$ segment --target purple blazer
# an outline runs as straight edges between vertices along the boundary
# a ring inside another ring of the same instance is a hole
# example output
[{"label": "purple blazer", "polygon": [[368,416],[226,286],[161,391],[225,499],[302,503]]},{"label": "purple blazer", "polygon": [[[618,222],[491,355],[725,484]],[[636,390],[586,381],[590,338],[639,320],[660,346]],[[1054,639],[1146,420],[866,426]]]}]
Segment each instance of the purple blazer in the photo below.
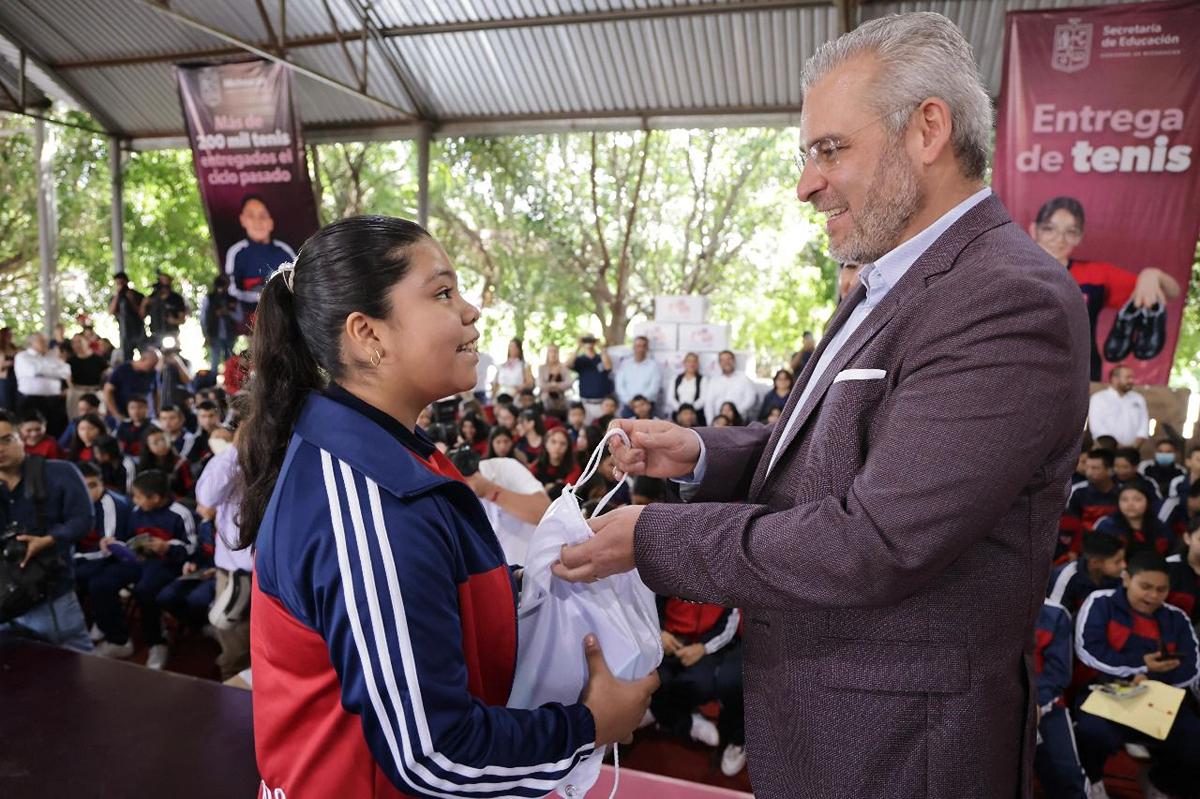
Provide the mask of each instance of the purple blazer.
[{"label": "purple blazer", "polygon": [[[640,577],[657,592],[744,609],[747,750],[753,787],[759,799],[970,798],[1030,796],[1036,696],[1032,666],[1033,628],[1045,591],[1056,534],[1087,411],[1090,349],[1088,316],[1075,281],[1020,229],[993,195],[968,211],[921,256],[841,348],[803,408],[795,406],[827,343],[865,293],[861,285],[838,310],[823,341],[797,380],[783,417],[774,426],[702,429],[708,468],[693,504],[646,507],[634,533]],[[766,465],[790,415],[801,414],[770,476]],[[886,370],[880,379],[834,380],[846,368]]]}]

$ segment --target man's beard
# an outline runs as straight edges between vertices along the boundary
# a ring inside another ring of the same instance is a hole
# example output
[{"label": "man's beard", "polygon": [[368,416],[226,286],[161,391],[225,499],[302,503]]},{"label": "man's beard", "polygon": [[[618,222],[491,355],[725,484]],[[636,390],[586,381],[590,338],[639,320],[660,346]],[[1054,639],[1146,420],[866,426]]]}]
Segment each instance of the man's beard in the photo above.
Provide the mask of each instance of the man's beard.
[{"label": "man's beard", "polygon": [[862,209],[853,215],[851,233],[839,244],[830,243],[830,253],[838,261],[844,263],[865,264],[872,263],[896,247],[905,228],[925,203],[925,195],[900,140],[891,141],[882,154],[867,192]]}]

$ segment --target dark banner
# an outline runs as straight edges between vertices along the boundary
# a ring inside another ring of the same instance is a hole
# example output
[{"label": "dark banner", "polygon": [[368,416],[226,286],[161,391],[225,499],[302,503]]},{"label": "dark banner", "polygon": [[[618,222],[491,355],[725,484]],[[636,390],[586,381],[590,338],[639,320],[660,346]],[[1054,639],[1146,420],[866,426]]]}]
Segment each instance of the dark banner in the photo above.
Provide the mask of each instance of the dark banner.
[{"label": "dark banner", "polygon": [[181,99],[198,181],[221,269],[229,275],[231,294],[248,305],[256,304],[264,282],[281,263],[294,260],[296,250],[319,226],[301,133],[292,104],[290,71],[282,65],[264,60],[214,65],[181,65],[177,67]]},{"label": "dark banner", "polygon": [[[1178,1],[1008,13],[993,186],[1021,227],[1031,226],[1044,202],[1063,195],[1077,199],[1084,211],[1084,227],[1078,230],[1069,213],[1060,212],[1032,231],[1052,254],[1067,259],[1091,312],[1101,378],[1106,379],[1114,363],[1132,366],[1137,383],[1166,384],[1173,361],[1200,224],[1200,7],[1200,3]],[[1154,285],[1164,289],[1175,283],[1183,290],[1166,304],[1164,317],[1152,307],[1139,318],[1130,296]],[[1156,340],[1166,340],[1156,353]]]}]

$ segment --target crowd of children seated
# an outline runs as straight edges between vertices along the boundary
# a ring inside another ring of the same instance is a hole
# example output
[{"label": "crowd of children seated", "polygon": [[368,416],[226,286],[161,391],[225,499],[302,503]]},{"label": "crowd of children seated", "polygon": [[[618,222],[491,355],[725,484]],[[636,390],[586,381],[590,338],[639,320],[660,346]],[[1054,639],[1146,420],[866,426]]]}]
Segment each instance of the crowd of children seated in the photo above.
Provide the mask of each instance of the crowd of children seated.
[{"label": "crowd of children seated", "polygon": [[[234,552],[238,531],[228,516],[223,530],[215,523],[219,508],[197,500],[200,486],[215,459],[235,462],[236,405],[210,372],[202,371],[185,387],[163,381],[163,370],[142,371],[151,378],[119,386],[131,366],[103,370],[100,392],[68,392],[76,406],[68,409],[69,422],[57,438],[50,436],[42,411],[16,401],[19,433],[27,453],[75,464],[93,501],[94,525],[73,554],[76,589],[90,621],[90,633],[97,655],[126,659],[136,652],[130,623],[137,628],[149,668],[164,669],[170,658],[169,637],[194,633],[216,638],[222,650],[216,666],[224,679],[248,669],[248,615],[245,602],[217,589],[249,577],[252,555]],[[233,472],[216,468],[207,476],[209,494],[226,498],[235,483]],[[137,361],[157,360],[157,352],[148,348]]]},{"label": "crowd of children seated", "polygon": [[[1183,455],[1171,439],[1158,440],[1152,460],[1103,438],[1085,442],[1063,515],[1046,599],[1037,622],[1035,667],[1040,711],[1036,772],[1046,797],[1106,797],[1102,777],[1108,756],[1128,745],[1148,762],[1144,791],[1150,797],[1195,795],[1200,786],[1200,722],[1196,702],[1200,574],[1200,446]],[[47,434],[46,421],[35,408],[21,416],[20,433],[27,452],[75,462],[95,503],[95,527],[75,552],[76,581],[100,655],[123,658],[134,654],[132,620],[154,669],[168,664],[171,636],[209,634],[222,644],[218,667],[224,679],[249,667],[247,607],[228,604],[238,582],[248,580],[253,555],[230,547],[236,539],[236,396],[217,386],[217,376],[201,370],[186,391],[153,383],[122,397],[122,413],[93,392],[79,395],[68,426],[56,440]],[[668,418],[686,427],[701,424],[703,409],[687,402],[661,408],[657,398],[636,396],[624,407],[612,394],[584,403],[559,379],[548,408],[535,387],[492,395],[483,379],[476,391],[429,406],[417,423],[427,436],[452,458],[485,507],[511,564],[520,566],[529,538],[550,501],[575,482],[613,417]],[[745,766],[741,694],[741,616],[738,611],[662,597],[659,602],[665,658],[660,670],[661,685],[643,724],[721,750],[721,771],[733,776]],[[1191,689],[1166,740],[1158,741],[1081,710],[1091,686],[1105,681],[1153,679]],[[587,504],[618,488],[610,506],[680,501],[675,483],[642,477],[618,481],[606,457],[595,477],[576,491]],[[785,405],[793,373],[779,370],[752,420],[773,421]],[[736,405],[727,401],[707,423],[728,426],[749,423]],[[242,387],[246,375],[223,375],[222,386]]]},{"label": "crowd of children seated", "polygon": [[[1123,749],[1145,763],[1140,772],[1141,792],[1151,799],[1200,796],[1200,730],[1197,629],[1200,616],[1200,446],[1193,446],[1183,460],[1177,443],[1167,436],[1154,443],[1155,458],[1143,460],[1136,448],[1118,448],[1115,440],[1102,436],[1093,442],[1086,437],[1060,526],[1054,566],[1036,628],[1035,665],[1039,708],[1039,732],[1035,768],[1045,797],[1108,797],[1103,777],[1107,759]],[[1164,741],[1082,709],[1092,690],[1107,682],[1136,685],[1153,679],[1188,691]]]}]

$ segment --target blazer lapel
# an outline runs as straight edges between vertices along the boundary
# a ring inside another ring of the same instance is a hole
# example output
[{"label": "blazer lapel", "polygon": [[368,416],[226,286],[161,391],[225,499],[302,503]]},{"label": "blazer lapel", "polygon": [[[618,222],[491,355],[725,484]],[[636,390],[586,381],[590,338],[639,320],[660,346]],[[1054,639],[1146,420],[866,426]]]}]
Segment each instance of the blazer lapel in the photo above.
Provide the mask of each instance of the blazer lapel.
[{"label": "blazer lapel", "polygon": [[[776,448],[780,446],[780,458],[795,443],[837,375],[890,320],[898,309],[925,287],[928,278],[950,269],[959,255],[970,242],[987,231],[1011,221],[1007,211],[993,194],[973,207],[941,235],[913,264],[877,307],[873,309],[835,355],[802,408],[795,407],[826,345],[849,316],[851,311],[865,296],[865,287],[860,286],[851,297],[856,301],[844,303],[823,337],[821,345],[810,359],[803,374],[805,379],[796,384],[758,465],[749,495],[750,502],[756,501],[766,481],[768,468]],[[785,440],[779,443],[792,413],[800,414]]]},{"label": "blazer lapel", "polygon": [[808,360],[803,370],[797,377],[780,417],[776,422],[771,436],[764,451],[764,457],[759,460],[749,493],[750,501],[756,499],[765,479],[767,466],[791,415],[795,412],[795,408],[820,359],[838,331],[846,322],[855,308],[865,297],[865,287],[859,282],[856,288],[838,307],[824,332],[820,343]]}]

